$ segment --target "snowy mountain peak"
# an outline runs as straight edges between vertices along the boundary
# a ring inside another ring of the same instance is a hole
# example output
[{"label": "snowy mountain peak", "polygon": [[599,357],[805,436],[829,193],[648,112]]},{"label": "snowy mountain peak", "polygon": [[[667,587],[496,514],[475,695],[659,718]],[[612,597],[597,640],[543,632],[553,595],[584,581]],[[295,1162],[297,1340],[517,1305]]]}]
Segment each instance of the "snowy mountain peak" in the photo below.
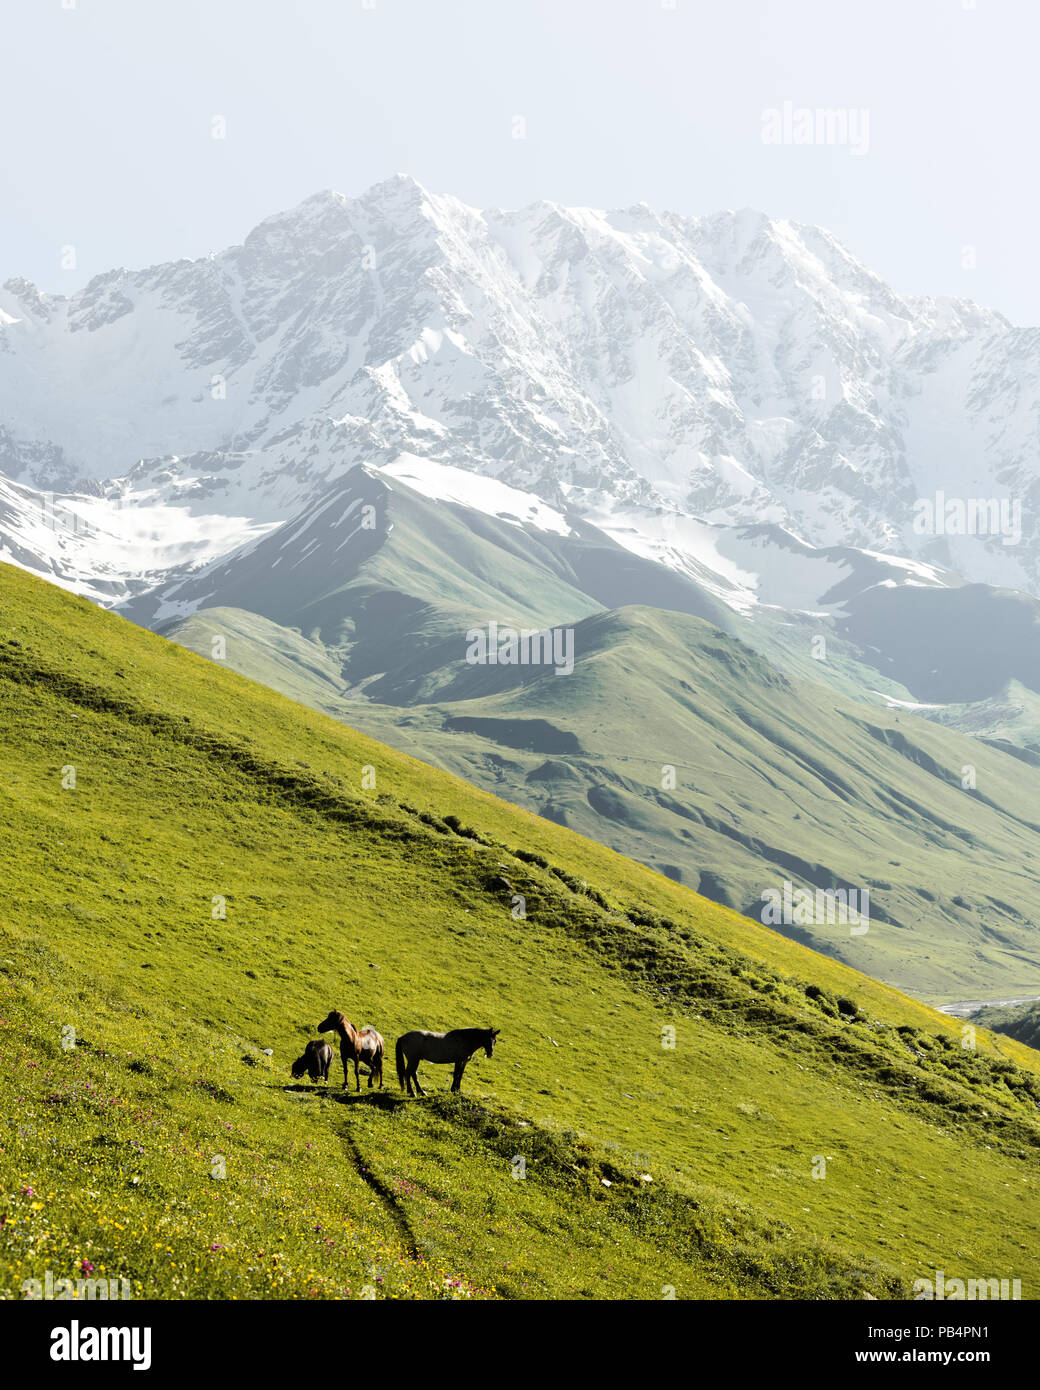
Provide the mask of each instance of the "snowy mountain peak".
[{"label": "snowy mountain peak", "polygon": [[[966,301],[900,297],[824,229],[771,218],[754,208],[687,217],[639,205],[615,212],[540,202],[518,210],[481,212],[398,174],[353,197],[327,189],[260,223],[241,244],[206,258],[102,275],[67,300],[11,279],[0,293],[0,471],[27,487],[61,491],[89,478],[105,493],[268,525],[293,513],[360,461],[380,467],[404,456],[492,479],[558,507],[567,488],[733,526],[764,522],[788,527],[816,547],[851,546],[910,556],[976,580],[1038,591],[1040,570],[1031,518],[1040,502],[1035,440],[1040,403],[1040,335]],[[938,495],[1019,503],[1025,537],[917,527],[917,504]]]}]

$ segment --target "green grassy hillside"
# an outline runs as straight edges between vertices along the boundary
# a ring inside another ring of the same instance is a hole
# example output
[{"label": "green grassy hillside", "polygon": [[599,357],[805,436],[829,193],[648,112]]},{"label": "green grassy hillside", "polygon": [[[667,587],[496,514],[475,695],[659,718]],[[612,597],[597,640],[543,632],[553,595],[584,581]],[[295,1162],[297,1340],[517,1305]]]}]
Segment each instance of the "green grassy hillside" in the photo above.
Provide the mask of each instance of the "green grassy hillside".
[{"label": "green grassy hillside", "polygon": [[[223,636],[228,662],[237,669],[541,815],[588,835],[750,916],[762,913],[762,891],[782,886],[870,889],[872,924],[862,936],[834,924],[793,924],[787,929],[806,943],[933,1002],[1040,991],[1040,772],[1022,751],[1007,751],[905,713],[852,702],[820,686],[786,679],[745,645],[694,616],[636,607],[589,616],[575,626],[576,670],[564,678],[543,667],[467,667],[456,628],[453,662],[421,680],[442,692],[435,703],[382,704],[343,696],[335,665],[320,644],[251,613],[214,607],[188,617],[175,629],[176,640],[204,655]],[[975,787],[961,785],[968,765],[974,768]]]},{"label": "green grassy hillside", "polygon": [[1035,1049],[1040,1049],[1040,1001],[1035,1000],[1017,1005],[984,1007],[972,1015],[972,1022],[980,1026],[1015,1039]]},{"label": "green grassy hillside", "polygon": [[[572,568],[544,546],[506,523],[486,521],[486,534],[478,534],[452,511],[406,489],[391,494],[382,478],[355,468],[310,510],[229,558],[220,559],[170,588],[164,603],[156,592],[145,593],[124,606],[126,616],[165,633],[178,613],[220,593],[223,607],[266,617],[265,632],[274,634],[282,668],[299,655],[304,663],[297,679],[325,684],[333,677],[341,693],[363,688],[380,699],[402,701],[434,695],[446,678],[441,669],[450,662],[467,627],[494,618],[536,628],[554,621],[573,621],[602,607],[577,585]],[[277,636],[288,628],[302,634],[305,647],[297,650],[295,635]]]},{"label": "green grassy hillside", "polygon": [[1010,681],[1000,695],[970,705],[951,705],[928,711],[926,716],[947,727],[954,728],[1015,752],[1030,766],[1040,766],[1040,696],[1018,681]]},{"label": "green grassy hillside", "polygon": [[[1027,1298],[1037,1287],[1040,1058],[1026,1046],[982,1032],[968,1050],[958,1023],[549,821],[507,804],[14,569],[0,566],[0,815],[6,828],[0,961],[0,1295],[18,1298],[26,1278],[125,1277],[139,1296],[178,1297],[819,1297],[899,1296],[932,1271],[1021,1278]],[[330,1007],[393,1038],[406,1028],[494,1024],[503,1031],[494,1058],[473,1061],[461,1098],[445,1095],[449,1073],[426,1068],[428,1100],[352,1095],[289,1080],[289,1065]]]}]

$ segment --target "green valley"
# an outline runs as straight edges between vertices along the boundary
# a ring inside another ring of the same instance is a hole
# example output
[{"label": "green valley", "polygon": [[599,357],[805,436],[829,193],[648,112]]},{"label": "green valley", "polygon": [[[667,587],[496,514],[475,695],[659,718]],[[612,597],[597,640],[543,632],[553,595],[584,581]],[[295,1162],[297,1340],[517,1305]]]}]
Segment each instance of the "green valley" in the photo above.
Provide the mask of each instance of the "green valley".
[{"label": "green valley", "polygon": [[412,667],[407,680],[432,690],[431,699],[386,702],[345,694],[338,663],[319,642],[253,614],[219,607],[202,609],[173,628],[176,640],[204,655],[223,637],[228,665],[548,819],[575,829],[751,917],[762,914],[762,893],[788,881],[807,889],[869,889],[872,921],[862,936],[828,922],[790,923],[780,929],[933,1003],[977,993],[1025,993],[1040,986],[1035,927],[1040,918],[1040,770],[1027,752],[956,732],[896,708],[856,703],[819,685],[788,679],[740,641],[696,616],[632,607],[583,618],[574,625],[575,671],[560,678],[551,667],[471,666],[438,650],[429,668]]}]

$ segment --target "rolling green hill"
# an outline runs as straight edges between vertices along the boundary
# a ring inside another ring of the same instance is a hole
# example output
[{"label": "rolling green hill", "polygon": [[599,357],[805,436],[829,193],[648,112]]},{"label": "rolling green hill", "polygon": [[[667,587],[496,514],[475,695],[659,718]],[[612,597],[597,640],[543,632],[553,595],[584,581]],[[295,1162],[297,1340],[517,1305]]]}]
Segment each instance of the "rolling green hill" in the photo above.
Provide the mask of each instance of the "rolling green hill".
[{"label": "rolling green hill", "polygon": [[[872,926],[860,936],[832,923],[792,923],[780,929],[885,981],[935,1002],[991,994],[1024,994],[1040,989],[1040,772],[1028,753],[970,737],[901,711],[853,702],[819,685],[788,679],[740,641],[693,615],[632,607],[582,618],[574,625],[575,671],[565,678],[544,667],[468,666],[462,658],[458,619],[453,654],[428,647],[404,677],[383,675],[378,684],[393,688],[392,704],[347,697],[339,666],[321,642],[241,610],[209,607],[181,621],[172,631],[177,641],[204,655],[223,636],[230,666],[502,797],[603,843],[751,917],[762,914],[762,893],[787,881],[804,889],[849,887],[870,892]],[[437,693],[432,700],[399,695],[406,685]],[[975,787],[962,786],[966,768],[974,769]]]},{"label": "rolling green hill", "polygon": [[[968,1050],[957,1022],[546,819],[510,805],[12,568],[0,567],[0,811],[6,837],[0,945],[0,1295],[19,1298],[27,1278],[125,1277],[139,1297],[814,1297],[906,1296],[915,1277],[1020,1277],[1026,1298],[1037,1288],[1040,1058],[1026,1046],[982,1032]],[[494,1058],[473,1061],[460,1099],[445,1094],[449,1075],[426,1067],[427,1101],[292,1083],[288,1066],[331,1006],[393,1038],[406,1028],[493,1024],[503,1030]]]},{"label": "rolling green hill", "polygon": [[1007,1006],[991,1006],[982,1008],[972,1015],[971,1021],[979,1026],[1015,1039],[1035,1049],[1040,1049],[1040,1001],[1035,1000],[1025,1003]]},{"label": "rolling green hill", "polygon": [[1040,696],[1018,681],[1009,681],[1001,694],[973,704],[949,705],[930,712],[927,716],[936,722],[990,742],[1020,757],[1032,767],[1040,766]]}]

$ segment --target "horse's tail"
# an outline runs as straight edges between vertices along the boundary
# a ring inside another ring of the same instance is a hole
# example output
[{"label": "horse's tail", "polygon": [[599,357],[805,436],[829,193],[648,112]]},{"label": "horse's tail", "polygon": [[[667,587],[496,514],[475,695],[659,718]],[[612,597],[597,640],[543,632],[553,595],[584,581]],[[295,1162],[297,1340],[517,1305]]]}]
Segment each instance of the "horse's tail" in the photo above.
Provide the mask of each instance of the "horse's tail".
[{"label": "horse's tail", "polygon": [[400,1086],[403,1090],[405,1086],[405,1061],[404,1038],[400,1036],[397,1041],[395,1050],[397,1074]]}]

